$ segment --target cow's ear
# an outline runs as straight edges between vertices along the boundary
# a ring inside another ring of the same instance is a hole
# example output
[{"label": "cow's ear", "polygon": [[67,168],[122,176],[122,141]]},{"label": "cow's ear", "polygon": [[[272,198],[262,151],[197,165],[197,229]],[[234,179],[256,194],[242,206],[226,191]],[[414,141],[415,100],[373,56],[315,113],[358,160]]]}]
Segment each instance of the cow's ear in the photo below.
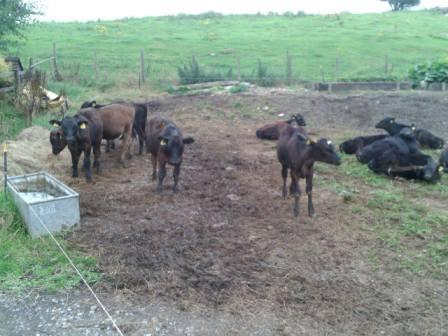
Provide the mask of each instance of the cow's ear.
[{"label": "cow's ear", "polygon": [[57,120],[53,120],[55,119],[51,120],[50,119],[49,124],[54,127],[59,127],[61,126],[61,122]]},{"label": "cow's ear", "polygon": [[186,145],[194,143],[195,139],[194,141],[194,138],[190,137],[185,137],[187,138],[183,138],[183,144],[187,144]]},{"label": "cow's ear", "polygon": [[78,124],[79,128],[82,129],[86,129],[88,125],[88,122],[83,120],[84,121],[79,121]]}]

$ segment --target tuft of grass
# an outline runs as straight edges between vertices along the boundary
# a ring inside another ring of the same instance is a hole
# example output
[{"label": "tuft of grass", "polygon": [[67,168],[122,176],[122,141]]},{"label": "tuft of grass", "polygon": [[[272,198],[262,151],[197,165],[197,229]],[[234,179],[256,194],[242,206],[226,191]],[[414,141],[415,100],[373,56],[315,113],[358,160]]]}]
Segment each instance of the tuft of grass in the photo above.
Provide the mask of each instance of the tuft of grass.
[{"label": "tuft of grass", "polygon": [[[33,239],[27,234],[21,217],[11,199],[4,194],[0,192],[0,290],[7,291],[21,291],[31,289],[45,290],[51,292],[74,287],[80,285],[80,279],[50,237],[46,237]],[[89,283],[94,283],[99,280],[101,276],[96,267],[95,259],[72,249],[64,240],[64,234],[58,234],[56,238],[61,244]]]}]

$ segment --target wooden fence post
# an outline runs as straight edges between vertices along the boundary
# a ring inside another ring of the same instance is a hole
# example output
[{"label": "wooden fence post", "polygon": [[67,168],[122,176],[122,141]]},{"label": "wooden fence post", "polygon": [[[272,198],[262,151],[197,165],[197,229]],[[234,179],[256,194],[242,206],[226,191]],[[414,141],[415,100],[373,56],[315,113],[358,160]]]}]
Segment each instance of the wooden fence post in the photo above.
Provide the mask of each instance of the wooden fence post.
[{"label": "wooden fence post", "polygon": [[289,87],[292,83],[292,61],[291,56],[289,52],[289,50],[287,50],[287,69],[286,73],[287,77],[287,84]]},{"label": "wooden fence post", "polygon": [[141,83],[145,83],[145,75],[144,58],[144,52],[142,49],[140,52],[140,79]]},{"label": "wooden fence post", "polygon": [[54,77],[56,81],[62,81],[63,79],[58,69],[57,63],[56,52],[56,44],[54,41],[53,46],[53,63]]},{"label": "wooden fence post", "polygon": [[241,72],[240,61],[240,57],[238,54],[237,59],[237,77],[238,81],[241,81]]},{"label": "wooden fence post", "polygon": [[337,82],[339,78],[340,66],[340,60],[339,55],[336,59],[335,68],[335,79]]},{"label": "wooden fence post", "polygon": [[98,81],[99,77],[99,72],[97,58],[97,53],[95,50],[94,55],[94,65],[95,77],[95,81]]},{"label": "wooden fence post", "polygon": [[387,76],[389,69],[389,64],[388,55],[385,56],[384,72]]}]

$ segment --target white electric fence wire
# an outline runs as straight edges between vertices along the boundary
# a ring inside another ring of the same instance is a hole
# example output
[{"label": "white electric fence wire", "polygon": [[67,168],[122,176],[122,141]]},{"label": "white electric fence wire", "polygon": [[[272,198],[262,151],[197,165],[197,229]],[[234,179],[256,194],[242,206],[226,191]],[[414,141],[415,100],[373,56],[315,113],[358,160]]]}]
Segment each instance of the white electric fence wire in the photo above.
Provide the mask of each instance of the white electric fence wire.
[{"label": "white electric fence wire", "polygon": [[60,244],[42,221],[39,216],[36,212],[31,206],[30,208],[31,210],[34,214],[42,226],[48,233],[54,241],[65,257],[69,262],[73,268],[77,273],[83,282],[87,287],[105,313],[120,336],[124,336],[124,335],[118,326],[113,318],[109,313],[98,297],[90,286],[85,279],[81,273],[75,265],[71,259]]}]

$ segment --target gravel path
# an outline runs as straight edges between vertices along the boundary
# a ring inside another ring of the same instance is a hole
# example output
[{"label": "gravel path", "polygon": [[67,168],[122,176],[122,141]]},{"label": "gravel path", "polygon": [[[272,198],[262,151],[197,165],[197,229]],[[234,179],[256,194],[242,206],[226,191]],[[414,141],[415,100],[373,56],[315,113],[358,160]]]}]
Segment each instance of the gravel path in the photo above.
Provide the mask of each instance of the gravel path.
[{"label": "gravel path", "polygon": [[[93,298],[85,293],[76,290],[70,292],[55,294],[32,294],[27,296],[7,294],[0,294],[0,336],[36,336],[53,335],[76,336],[97,336],[119,335],[101,309],[96,304]],[[274,328],[273,317],[262,319],[258,318],[256,324],[246,319],[222,312],[214,311],[182,311],[163,303],[153,303],[145,307],[138,307],[129,302],[121,295],[101,299],[117,323],[124,335],[145,336],[210,335],[255,335],[264,336],[277,334],[278,328]]]}]

